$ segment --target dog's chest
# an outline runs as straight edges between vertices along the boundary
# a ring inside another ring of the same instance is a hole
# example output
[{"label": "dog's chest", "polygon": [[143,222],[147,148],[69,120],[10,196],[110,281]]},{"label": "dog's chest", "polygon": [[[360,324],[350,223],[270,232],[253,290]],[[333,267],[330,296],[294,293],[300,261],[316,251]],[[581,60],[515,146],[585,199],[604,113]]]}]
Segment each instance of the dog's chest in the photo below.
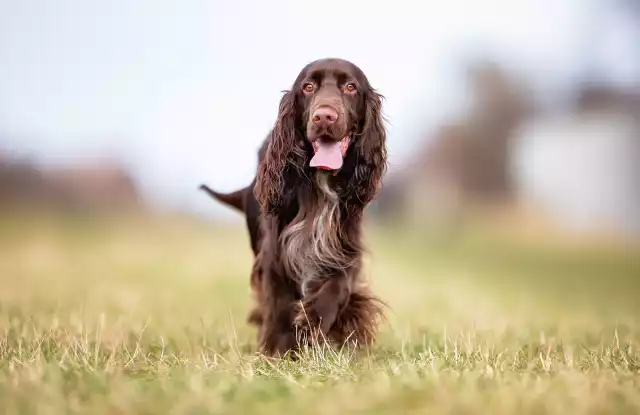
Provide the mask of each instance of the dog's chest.
[{"label": "dog's chest", "polygon": [[283,254],[284,264],[290,276],[301,284],[304,292],[305,283],[322,278],[328,270],[343,269],[347,265],[340,238],[340,210],[337,195],[327,187],[321,188],[316,208],[297,218],[284,229],[281,238],[281,247]]}]

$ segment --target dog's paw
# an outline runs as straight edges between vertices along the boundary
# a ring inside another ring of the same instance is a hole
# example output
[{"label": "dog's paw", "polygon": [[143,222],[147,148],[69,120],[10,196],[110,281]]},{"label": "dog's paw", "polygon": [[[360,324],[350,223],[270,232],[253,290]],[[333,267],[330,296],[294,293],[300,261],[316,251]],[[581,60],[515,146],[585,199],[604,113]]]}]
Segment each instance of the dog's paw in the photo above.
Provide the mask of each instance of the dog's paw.
[{"label": "dog's paw", "polygon": [[294,326],[302,328],[305,327],[317,327],[319,323],[320,319],[319,317],[313,308],[313,303],[307,300],[303,300],[296,303],[294,307]]},{"label": "dog's paw", "polygon": [[263,324],[263,314],[261,309],[257,307],[254,307],[250,312],[247,317],[248,324],[249,323],[259,327]]},{"label": "dog's paw", "polygon": [[328,335],[332,342],[341,345],[348,343],[360,347],[372,344],[375,340],[378,330],[378,325],[385,319],[384,308],[385,304],[366,290],[362,289],[351,294],[347,307],[343,309]]},{"label": "dog's paw", "polygon": [[296,334],[298,339],[301,344],[312,344],[318,339],[320,331],[321,319],[314,309],[312,301],[301,301],[296,304],[294,310],[294,318],[293,323],[296,330]]}]

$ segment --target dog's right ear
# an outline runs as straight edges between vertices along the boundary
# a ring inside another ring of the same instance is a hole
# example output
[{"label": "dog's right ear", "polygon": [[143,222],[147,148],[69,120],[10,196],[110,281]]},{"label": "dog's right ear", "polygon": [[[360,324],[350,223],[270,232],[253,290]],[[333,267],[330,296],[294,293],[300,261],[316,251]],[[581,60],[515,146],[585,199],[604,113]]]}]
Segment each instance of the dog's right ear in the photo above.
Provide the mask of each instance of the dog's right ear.
[{"label": "dog's right ear", "polygon": [[296,129],[296,92],[286,90],[280,102],[277,120],[272,130],[265,156],[259,166],[254,192],[263,212],[272,212],[280,206],[282,195],[285,189],[285,171],[288,164],[298,167],[298,160],[305,155],[303,151],[297,144]]}]

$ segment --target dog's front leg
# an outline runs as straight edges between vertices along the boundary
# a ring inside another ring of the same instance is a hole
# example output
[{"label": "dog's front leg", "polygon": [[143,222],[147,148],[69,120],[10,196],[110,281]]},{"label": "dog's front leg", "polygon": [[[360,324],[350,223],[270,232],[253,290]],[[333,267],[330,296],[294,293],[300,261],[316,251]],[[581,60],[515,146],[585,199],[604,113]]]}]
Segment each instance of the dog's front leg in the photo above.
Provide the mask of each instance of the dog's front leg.
[{"label": "dog's front leg", "polygon": [[350,289],[347,277],[343,274],[334,276],[320,280],[306,281],[302,284],[302,289],[304,297],[298,304],[295,314],[294,323],[298,328],[304,332],[314,340],[320,332],[323,336],[326,336],[337,319],[341,309],[345,306],[349,297]]},{"label": "dog's front leg", "polygon": [[261,309],[263,318],[259,334],[259,342],[264,353],[270,356],[282,356],[297,346],[293,324],[293,310],[296,300],[296,286],[273,266],[263,267],[262,284],[263,289],[262,296]]}]

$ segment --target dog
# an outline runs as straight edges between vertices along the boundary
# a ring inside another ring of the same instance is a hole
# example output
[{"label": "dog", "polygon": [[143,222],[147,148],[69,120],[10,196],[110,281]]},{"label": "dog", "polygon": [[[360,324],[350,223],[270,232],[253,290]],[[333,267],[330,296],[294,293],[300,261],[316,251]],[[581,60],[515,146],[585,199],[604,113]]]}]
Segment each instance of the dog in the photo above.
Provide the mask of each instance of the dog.
[{"label": "dog", "polygon": [[365,248],[362,239],[363,210],[376,196],[387,166],[386,132],[382,110],[383,96],[374,89],[361,69],[345,59],[327,58],[311,62],[301,70],[290,90],[284,92],[275,124],[258,151],[258,168],[254,180],[246,187],[231,193],[219,193],[203,184],[201,188],[214,198],[244,214],[254,258],[250,281],[256,303],[247,320],[258,327],[258,340],[261,351],[268,356],[282,356],[298,349],[302,343],[312,344],[324,340],[337,347],[348,343],[359,347],[374,343],[380,322],[384,317],[383,302],[373,294],[360,274]]}]

